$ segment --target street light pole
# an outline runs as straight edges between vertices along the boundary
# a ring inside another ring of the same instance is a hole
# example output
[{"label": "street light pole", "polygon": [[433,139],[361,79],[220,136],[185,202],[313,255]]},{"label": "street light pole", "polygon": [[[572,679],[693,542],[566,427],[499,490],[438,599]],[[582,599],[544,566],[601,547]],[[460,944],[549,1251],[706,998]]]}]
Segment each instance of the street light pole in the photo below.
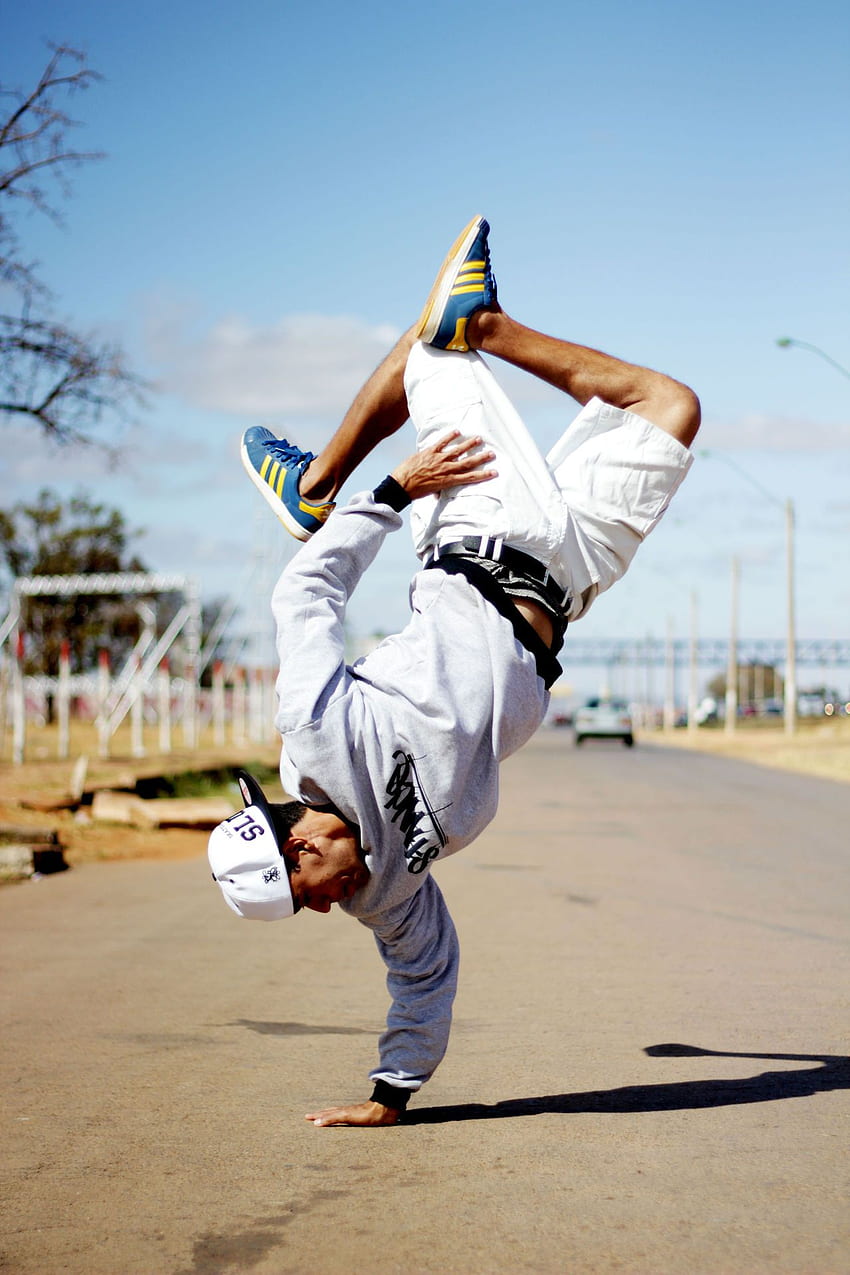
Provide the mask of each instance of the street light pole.
[{"label": "street light pole", "polygon": [[663,720],[664,730],[670,730],[675,727],[676,719],[676,673],[673,618],[669,615],[667,619],[665,650],[665,694]]},{"label": "street light pole", "polygon": [[692,590],[690,602],[689,678],[687,717],[687,728],[690,733],[696,732],[697,726],[698,690],[698,594]]},{"label": "street light pole", "polygon": [[[796,728],[797,710],[796,662],[794,590],[794,509],[792,501],[788,499],[785,506],[786,522],[788,610],[787,622],[788,640],[788,653],[785,683],[785,733],[793,734]],[[850,381],[850,371],[819,347],[811,343],[786,336],[776,339],[777,346],[784,349],[795,347],[809,351],[823,360]]]},{"label": "street light pole", "polygon": [[736,730],[738,706],[738,607],[740,560],[736,554],[732,560],[730,622],[730,630],[725,697],[725,732],[732,733]]},{"label": "street light pole", "polygon": [[795,521],[793,501],[789,498],[785,504],[786,526],[787,613],[787,644],[786,671],[784,691],[784,726],[786,734],[791,735],[795,734],[797,723],[796,629],[795,608],[795,581],[794,536]]},{"label": "street light pole", "polygon": [[[784,709],[786,734],[795,734],[797,721],[796,684],[796,630],[794,590],[795,586],[794,563],[794,534],[795,522],[793,501],[789,498],[785,502],[786,554],[786,618],[786,642],[787,646]],[[767,500],[776,505],[783,503],[744,469],[721,452],[702,450],[702,455],[722,460],[754,486]]]},{"label": "street light pole", "polygon": [[813,344],[790,337],[776,338],[776,345],[784,349],[794,347],[804,349],[817,355],[828,363],[841,374],[850,379],[850,371],[834,359],[819,347]]}]

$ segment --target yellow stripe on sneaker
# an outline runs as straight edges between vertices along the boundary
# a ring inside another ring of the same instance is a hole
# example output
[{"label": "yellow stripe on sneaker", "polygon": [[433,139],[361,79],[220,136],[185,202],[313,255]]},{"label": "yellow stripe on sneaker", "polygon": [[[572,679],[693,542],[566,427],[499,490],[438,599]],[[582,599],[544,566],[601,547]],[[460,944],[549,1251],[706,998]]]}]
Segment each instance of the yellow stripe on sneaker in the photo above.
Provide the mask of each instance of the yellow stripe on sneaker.
[{"label": "yellow stripe on sneaker", "polygon": [[287,472],[286,466],[281,465],[279,474],[276,478],[274,488],[277,495],[280,499],[282,496],[282,492]]},{"label": "yellow stripe on sneaker", "polygon": [[450,351],[461,352],[468,352],[469,347],[465,337],[466,328],[468,320],[465,316],[457,320],[454,338],[446,345],[445,349]]},{"label": "yellow stripe on sneaker", "polygon": [[270,456],[266,454],[259,471],[259,476],[264,480],[271,464],[273,463]]},{"label": "yellow stripe on sneaker", "polygon": [[333,508],[333,504],[312,505],[299,498],[299,509],[321,521],[325,521]]},{"label": "yellow stripe on sneaker", "polygon": [[[414,328],[414,335],[417,340],[424,339],[432,320],[446,273],[451,267],[456,258],[466,245],[466,251],[470,251],[483,219],[477,214],[468,224],[453,243],[441,266],[427,299],[419,319]],[[454,267],[461,270],[470,263],[462,262],[460,267]],[[482,267],[485,262],[477,262]]]},{"label": "yellow stripe on sneaker", "polygon": [[456,296],[465,294],[480,293],[482,288],[476,284],[470,284],[468,285],[457,285],[452,289],[451,296]]}]

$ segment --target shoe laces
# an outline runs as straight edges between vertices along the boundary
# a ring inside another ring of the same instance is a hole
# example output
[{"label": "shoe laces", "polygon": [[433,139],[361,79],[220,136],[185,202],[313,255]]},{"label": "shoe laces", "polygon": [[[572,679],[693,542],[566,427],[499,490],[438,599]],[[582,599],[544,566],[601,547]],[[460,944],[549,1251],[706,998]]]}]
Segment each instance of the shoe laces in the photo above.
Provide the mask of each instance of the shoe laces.
[{"label": "shoe laces", "polygon": [[312,452],[302,450],[296,445],[289,443],[286,439],[270,440],[265,443],[265,448],[274,459],[283,463],[286,467],[305,466],[315,458]]}]

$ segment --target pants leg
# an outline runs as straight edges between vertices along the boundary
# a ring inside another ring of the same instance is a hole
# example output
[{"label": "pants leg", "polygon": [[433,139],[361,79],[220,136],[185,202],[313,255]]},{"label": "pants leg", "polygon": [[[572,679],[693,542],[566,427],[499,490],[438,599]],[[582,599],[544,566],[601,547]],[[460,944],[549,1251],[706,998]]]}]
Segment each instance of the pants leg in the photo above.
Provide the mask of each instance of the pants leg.
[{"label": "pants leg", "polygon": [[640,545],[663,515],[694,460],[691,452],[672,436],[639,415],[593,398],[587,403],[546,459],[559,490],[565,514],[563,541],[551,564],[553,575],[570,579],[574,597],[573,620],[585,612],[596,595],[606,590],[624,575]]},{"label": "pants leg", "polygon": [[529,432],[482,358],[476,353],[445,352],[417,343],[408,358],[405,380],[409,409],[417,434],[417,446],[424,449],[455,428],[467,436],[479,435],[496,455],[497,476],[480,485],[455,487],[414,502],[411,513],[411,526],[416,552],[421,557],[436,546],[473,535],[489,535],[548,563],[563,539],[563,507],[558,485]]},{"label": "pants leg", "polygon": [[487,535],[530,554],[545,566],[556,583],[572,593],[571,620],[585,613],[594,598],[623,576],[642,541],[660,519],[692,463],[692,454],[672,436],[634,413],[591,398],[545,461],[521,419],[480,355],[438,351],[417,342],[409,356],[404,382],[419,448],[431,445],[453,428],[465,435],[480,435],[496,455],[497,477],[479,485],[453,488],[413,503],[410,520],[416,551],[421,557],[437,546],[469,536]]}]

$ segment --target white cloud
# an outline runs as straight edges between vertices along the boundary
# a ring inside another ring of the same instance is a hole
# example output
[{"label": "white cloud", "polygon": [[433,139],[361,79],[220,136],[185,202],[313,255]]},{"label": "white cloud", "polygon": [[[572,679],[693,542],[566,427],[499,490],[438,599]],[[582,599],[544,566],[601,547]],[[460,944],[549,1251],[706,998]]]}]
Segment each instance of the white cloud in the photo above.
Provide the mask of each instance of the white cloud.
[{"label": "white cloud", "polygon": [[[206,330],[199,328],[194,308],[161,299],[154,302],[147,326],[148,349],[157,364],[162,386],[198,408],[235,415],[245,420],[279,423],[293,419],[336,424],[358,390],[401,334],[392,324],[370,325],[358,317],[311,314],[288,315],[265,327],[238,315],[221,318]],[[567,420],[575,407],[562,393],[511,367],[493,360],[494,369],[512,399],[520,406],[558,410],[562,402]]]},{"label": "white cloud", "polygon": [[761,414],[748,414],[734,420],[708,420],[704,422],[697,441],[696,447],[717,447],[732,450],[797,451],[824,451],[850,448],[850,420],[837,424],[826,424],[809,419]]},{"label": "white cloud", "polygon": [[[391,347],[400,333],[389,324],[370,325],[358,317],[312,314],[288,315],[266,326],[237,315],[222,317],[207,329],[199,328],[193,309],[157,299],[147,328],[150,352],[162,370],[163,386],[197,408],[235,415],[244,421],[287,422],[297,419],[302,425],[298,439],[313,447],[320,438],[303,440],[303,424],[312,421],[323,426],[321,438],[341,417],[359,388]],[[850,448],[850,421],[828,424],[800,417],[752,413],[735,418],[705,420],[698,446],[771,451],[821,451]],[[541,414],[569,420],[572,402],[562,409],[563,394],[495,359],[493,368],[516,404],[532,418]]]},{"label": "white cloud", "polygon": [[358,389],[401,334],[389,325],[370,326],[357,318],[342,316],[290,315],[269,326],[256,325],[238,316],[225,317],[201,334],[189,330],[185,315],[163,314],[149,325],[148,338],[152,354],[164,369],[165,387],[204,409],[234,414],[247,419],[278,420],[291,417],[340,418]]},{"label": "white cloud", "polygon": [[110,471],[111,465],[110,458],[103,448],[93,444],[60,444],[46,436],[37,424],[13,421],[8,423],[0,423],[0,440],[2,444],[2,456],[0,460],[0,492],[7,503],[36,488],[55,486],[59,479],[64,487],[71,484],[86,486],[101,482]]},{"label": "white cloud", "polygon": [[[203,481],[208,481],[207,473],[217,462],[221,463],[222,448],[202,438],[184,438],[171,426],[157,422],[127,426],[109,441],[118,448],[115,456],[97,443],[60,443],[43,433],[37,425],[14,422],[0,426],[0,494],[7,503],[41,487],[59,488],[64,491],[77,487],[95,490],[129,484],[160,483],[164,480],[172,486],[200,470]],[[225,451],[224,460],[231,463],[231,456]]]}]

